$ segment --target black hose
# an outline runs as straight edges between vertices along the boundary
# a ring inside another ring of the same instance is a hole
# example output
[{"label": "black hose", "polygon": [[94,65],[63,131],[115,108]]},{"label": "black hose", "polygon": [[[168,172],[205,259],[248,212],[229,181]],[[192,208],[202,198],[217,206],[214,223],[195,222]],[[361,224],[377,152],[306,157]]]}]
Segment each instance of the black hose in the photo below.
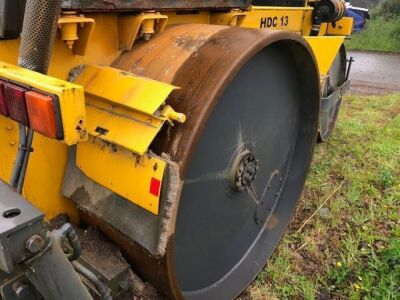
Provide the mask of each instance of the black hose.
[{"label": "black hose", "polygon": [[93,285],[99,293],[101,297],[102,300],[112,300],[110,293],[111,292],[107,285],[106,285],[90,270],[77,261],[73,261],[72,264],[76,271],[82,275],[93,284]]},{"label": "black hose", "polygon": [[10,181],[10,185],[14,188],[18,187],[17,186],[19,175],[21,171],[21,168],[23,163],[26,146],[26,129],[24,125],[20,124],[18,124],[19,134],[19,141],[20,141],[18,150],[16,158],[13,169],[11,175]]},{"label": "black hose", "polygon": [[79,258],[81,254],[81,243],[78,236],[77,235],[71,224],[67,223],[66,222],[59,230],[62,236],[66,238],[72,248],[73,252],[67,256],[70,261],[73,261]]},{"label": "black hose", "polygon": [[16,189],[17,192],[21,194],[23,187],[25,179],[26,173],[27,168],[30,155],[31,152],[33,151],[31,147],[32,147],[33,138],[34,132],[32,129],[28,129],[28,133],[26,139],[26,141],[23,153],[23,159],[20,171]]},{"label": "black hose", "polygon": [[101,299],[106,300],[112,300],[110,293],[111,292],[108,286],[101,282],[99,278],[90,270],[77,261],[75,260],[80,257],[81,253],[81,243],[78,236],[70,223],[65,223],[58,231],[61,236],[67,239],[69,243],[73,250],[72,254],[67,255],[67,257],[71,262],[76,271],[79,273],[92,283],[95,288],[99,293],[101,295]]}]

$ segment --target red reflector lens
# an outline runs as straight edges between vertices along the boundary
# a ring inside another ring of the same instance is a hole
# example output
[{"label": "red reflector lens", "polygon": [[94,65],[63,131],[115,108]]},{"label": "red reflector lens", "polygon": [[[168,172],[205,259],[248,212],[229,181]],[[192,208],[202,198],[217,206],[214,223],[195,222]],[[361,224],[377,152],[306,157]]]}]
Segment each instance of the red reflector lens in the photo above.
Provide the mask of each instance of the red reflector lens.
[{"label": "red reflector lens", "polygon": [[5,82],[4,81],[0,81],[0,114],[4,115],[4,116],[8,117],[8,110],[6,100],[5,98],[4,87]]},{"label": "red reflector lens", "polygon": [[54,106],[54,100],[52,96],[44,95],[34,91],[30,91],[25,94],[28,116],[29,114],[30,125],[32,129],[48,137],[53,138],[57,138],[57,123],[56,112]]},{"label": "red reflector lens", "polygon": [[26,105],[25,99],[25,95],[26,89],[9,83],[4,84],[4,92],[10,118],[28,127],[29,127],[29,122]]},{"label": "red reflector lens", "polygon": [[160,188],[161,184],[160,180],[159,180],[155,178],[151,178],[150,189],[150,193],[153,194],[153,195],[158,197],[160,192]]}]

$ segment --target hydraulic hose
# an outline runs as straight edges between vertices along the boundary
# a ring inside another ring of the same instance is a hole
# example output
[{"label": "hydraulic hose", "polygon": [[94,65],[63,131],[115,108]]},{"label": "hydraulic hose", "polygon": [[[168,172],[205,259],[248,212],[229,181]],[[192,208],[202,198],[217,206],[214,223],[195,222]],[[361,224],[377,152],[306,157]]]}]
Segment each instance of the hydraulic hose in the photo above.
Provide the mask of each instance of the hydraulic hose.
[{"label": "hydraulic hose", "polygon": [[72,264],[76,271],[86,278],[86,279],[90,281],[99,293],[101,297],[102,300],[112,300],[112,298],[110,294],[110,290],[106,285],[102,283],[98,277],[90,270],[77,261],[73,261]]},{"label": "hydraulic hose", "polygon": [[21,171],[21,168],[23,163],[26,146],[26,128],[22,124],[18,124],[19,134],[19,140],[20,142],[18,150],[16,159],[11,175],[10,181],[10,185],[14,188],[16,188],[18,183],[18,178]]},{"label": "hydraulic hose", "polygon": [[70,223],[66,223],[58,230],[62,236],[66,238],[72,248],[73,252],[72,254],[68,255],[67,256],[70,261],[73,261],[79,258],[81,254],[81,243],[78,236]]},{"label": "hydraulic hose", "polygon": [[28,133],[27,133],[25,146],[23,148],[24,153],[23,154],[22,164],[20,170],[19,177],[17,182],[16,191],[21,194],[25,178],[26,172],[30,154],[32,151],[33,134],[34,134],[33,130],[29,129],[28,128]]},{"label": "hydraulic hose", "polygon": [[72,254],[68,254],[67,257],[73,266],[76,272],[77,272],[83,276],[92,283],[95,288],[101,296],[101,300],[112,300],[110,293],[111,292],[108,286],[101,282],[101,280],[93,272],[83,265],[77,261],[81,254],[81,244],[79,238],[74,229],[70,223],[65,223],[61,228],[56,231],[58,235],[67,239],[73,251]]},{"label": "hydraulic hose", "polygon": [[66,257],[62,248],[62,242],[60,234],[56,231],[52,231],[48,235],[51,241],[48,247],[29,260],[26,264],[22,264],[25,268],[24,272],[28,279],[33,285],[38,292],[42,295],[44,299],[71,300],[92,300],[93,298],[70,262]]}]

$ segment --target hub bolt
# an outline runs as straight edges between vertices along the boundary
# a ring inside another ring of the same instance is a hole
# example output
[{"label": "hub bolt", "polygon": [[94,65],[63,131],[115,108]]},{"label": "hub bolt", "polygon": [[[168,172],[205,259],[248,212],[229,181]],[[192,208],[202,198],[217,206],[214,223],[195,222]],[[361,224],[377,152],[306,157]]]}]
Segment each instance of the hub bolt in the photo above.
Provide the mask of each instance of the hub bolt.
[{"label": "hub bolt", "polygon": [[257,172],[259,168],[258,164],[259,162],[255,157],[249,150],[245,150],[237,157],[232,169],[232,181],[234,189],[242,192],[249,189],[256,178]]},{"label": "hub bolt", "polygon": [[20,282],[21,281],[16,281],[12,286],[12,288],[14,292],[18,299],[19,298],[26,298],[30,295],[30,291],[29,286],[24,283]]},{"label": "hub bolt", "polygon": [[45,240],[39,235],[34,235],[26,241],[26,249],[30,251],[32,253],[37,253],[41,251],[45,246]]}]

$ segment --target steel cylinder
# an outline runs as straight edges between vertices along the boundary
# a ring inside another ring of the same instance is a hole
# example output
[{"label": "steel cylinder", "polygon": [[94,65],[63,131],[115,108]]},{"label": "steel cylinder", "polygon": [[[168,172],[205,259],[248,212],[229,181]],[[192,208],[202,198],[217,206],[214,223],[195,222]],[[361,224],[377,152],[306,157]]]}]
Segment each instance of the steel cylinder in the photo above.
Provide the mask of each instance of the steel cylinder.
[{"label": "steel cylinder", "polygon": [[[174,191],[174,197],[161,199],[168,202],[168,218],[161,214],[167,244],[164,256],[158,257],[151,254],[138,241],[120,232],[103,218],[81,211],[82,220],[101,229],[106,236],[118,246],[138,274],[158,288],[166,296],[173,299],[231,299],[237,296],[253,279],[269,258],[287,226],[303,186],[317,133],[319,102],[319,78],[312,52],[305,40],[295,33],[283,31],[251,30],[241,28],[196,24],[171,26],[148,42],[138,42],[132,51],[126,51],[114,62],[113,67],[142,76],[176,85],[181,88],[169,96],[168,104],[189,116],[184,126],[175,126],[161,133],[151,147],[156,154],[166,153],[180,168],[180,178],[184,185],[182,191]],[[231,188],[230,177],[230,158],[247,149],[255,154],[260,161],[257,177],[254,181],[258,191],[266,190],[265,185],[271,184],[271,189],[275,193],[266,192],[260,195],[266,205],[259,205],[248,194]],[[229,172],[210,173],[208,169],[221,170],[229,165]],[[270,153],[278,159],[270,159]],[[273,174],[283,174],[280,178]]]}]

